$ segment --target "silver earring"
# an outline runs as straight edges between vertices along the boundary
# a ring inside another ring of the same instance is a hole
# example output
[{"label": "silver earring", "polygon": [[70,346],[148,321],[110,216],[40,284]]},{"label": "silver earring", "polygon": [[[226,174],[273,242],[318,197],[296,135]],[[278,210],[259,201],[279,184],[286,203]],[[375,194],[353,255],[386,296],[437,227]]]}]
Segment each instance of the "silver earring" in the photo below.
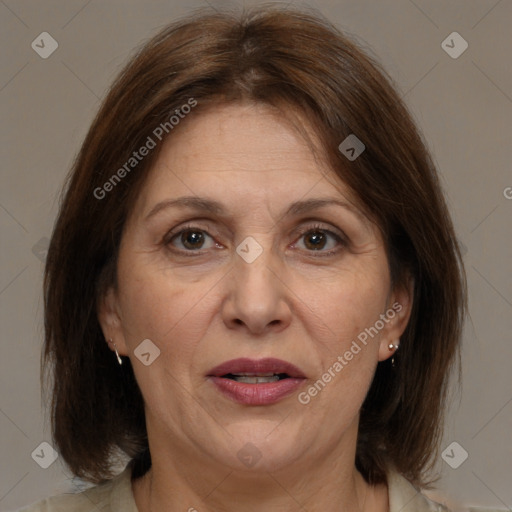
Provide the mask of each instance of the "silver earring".
[{"label": "silver earring", "polygon": [[108,342],[113,344],[118,363],[120,365],[122,365],[122,360],[119,354],[115,343],[113,343],[112,339],[109,339]]}]

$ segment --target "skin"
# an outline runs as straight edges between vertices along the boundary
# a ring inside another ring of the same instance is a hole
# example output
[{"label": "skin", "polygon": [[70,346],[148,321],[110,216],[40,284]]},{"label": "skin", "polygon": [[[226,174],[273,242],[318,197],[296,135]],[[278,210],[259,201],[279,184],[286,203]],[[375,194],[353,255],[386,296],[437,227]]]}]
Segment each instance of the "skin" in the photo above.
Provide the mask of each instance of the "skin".
[{"label": "skin", "polygon": [[[359,412],[378,363],[393,355],[387,346],[400,338],[409,318],[411,290],[392,290],[385,248],[379,230],[364,215],[355,198],[284,116],[261,104],[219,105],[186,118],[167,140],[126,222],[118,260],[118,289],[110,288],[100,306],[99,317],[106,340],[112,338],[120,354],[130,357],[146,406],[146,419],[153,466],[145,476],[132,483],[138,510],[256,511],[339,510],[388,510],[387,486],[368,487],[354,465]],[[374,324],[397,301],[402,310],[306,405],[299,403],[296,392],[275,404],[263,406],[240,405],[223,396],[206,377],[212,367],[236,357],[285,359],[300,368],[307,378],[299,392],[312,385],[347,351],[360,332]],[[159,202],[184,196],[197,196],[222,202],[224,214],[173,206],[145,218]],[[284,215],[290,203],[313,198],[334,198],[348,206],[330,205],[293,215]],[[247,264],[235,250],[248,235],[254,238],[264,250],[256,260]],[[160,350],[160,356],[146,367],[133,354],[143,339],[150,339]],[[249,442],[261,458],[249,469],[236,455]],[[196,238],[185,237],[174,235],[192,224]],[[344,236],[345,243],[323,230]],[[313,141],[315,132],[304,123]]]}]

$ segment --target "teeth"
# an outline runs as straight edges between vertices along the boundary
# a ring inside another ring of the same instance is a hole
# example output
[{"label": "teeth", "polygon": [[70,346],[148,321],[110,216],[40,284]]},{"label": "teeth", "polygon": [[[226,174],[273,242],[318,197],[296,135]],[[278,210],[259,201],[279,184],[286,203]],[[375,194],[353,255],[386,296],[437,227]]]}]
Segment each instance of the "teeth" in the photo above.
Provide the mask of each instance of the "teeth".
[{"label": "teeth", "polygon": [[277,374],[271,373],[273,372],[267,373],[257,373],[259,374],[251,373],[247,373],[239,372],[241,373],[233,374],[231,375],[238,376],[245,376],[264,377],[270,377],[275,375]]},{"label": "teeth", "polygon": [[233,376],[233,380],[243,383],[255,384],[264,383],[269,383],[279,381],[279,376],[272,374],[258,376],[250,375],[238,374]]}]

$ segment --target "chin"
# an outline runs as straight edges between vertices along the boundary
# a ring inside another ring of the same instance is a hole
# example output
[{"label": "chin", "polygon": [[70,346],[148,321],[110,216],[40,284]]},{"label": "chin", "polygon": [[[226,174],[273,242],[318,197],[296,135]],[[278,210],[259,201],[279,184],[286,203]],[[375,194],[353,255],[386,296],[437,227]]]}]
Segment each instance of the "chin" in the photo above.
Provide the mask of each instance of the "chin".
[{"label": "chin", "polygon": [[[302,454],[305,446],[304,437],[299,431],[293,432],[289,424],[284,428],[278,428],[279,423],[251,419],[249,427],[239,424],[229,429],[232,436],[228,441],[228,449],[230,454],[228,465],[237,471],[262,472],[275,472],[293,464]],[[226,452],[221,455],[224,457]]]}]

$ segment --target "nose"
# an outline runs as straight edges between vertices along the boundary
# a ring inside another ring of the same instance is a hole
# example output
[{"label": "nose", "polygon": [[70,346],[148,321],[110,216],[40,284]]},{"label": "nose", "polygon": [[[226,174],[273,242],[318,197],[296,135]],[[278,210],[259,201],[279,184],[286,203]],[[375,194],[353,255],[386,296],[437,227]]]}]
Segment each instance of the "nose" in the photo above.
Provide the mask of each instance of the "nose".
[{"label": "nose", "polygon": [[251,264],[238,257],[228,277],[227,294],[222,307],[222,318],[227,328],[243,331],[247,334],[260,335],[280,332],[290,325],[292,316],[290,298],[291,293],[284,280],[284,273],[277,259],[273,257],[270,250],[266,250]]}]

